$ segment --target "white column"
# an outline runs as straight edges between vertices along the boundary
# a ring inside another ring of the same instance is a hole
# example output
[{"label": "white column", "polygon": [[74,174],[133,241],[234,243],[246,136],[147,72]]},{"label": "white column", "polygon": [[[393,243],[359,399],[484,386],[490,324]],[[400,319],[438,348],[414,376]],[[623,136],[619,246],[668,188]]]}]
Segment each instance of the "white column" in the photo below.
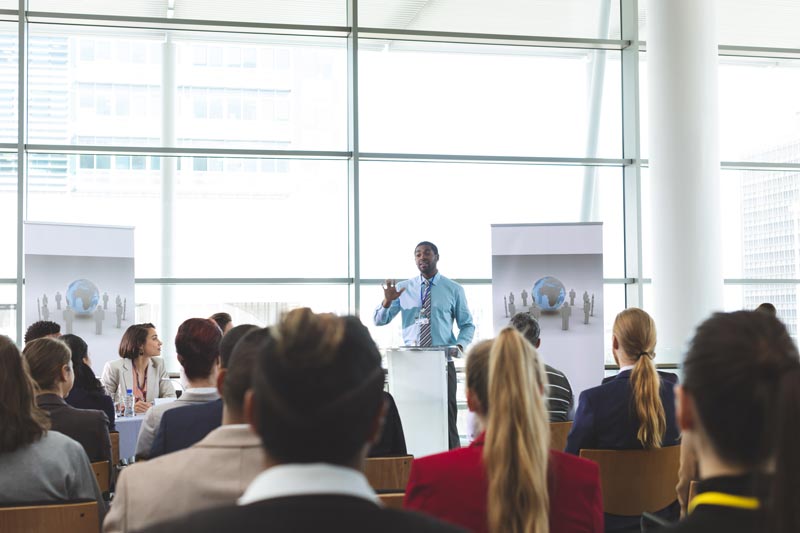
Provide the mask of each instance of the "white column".
[{"label": "white column", "polygon": [[[177,157],[162,157],[160,166],[162,175],[161,192],[161,246],[162,250],[161,277],[168,278],[174,276],[173,257],[174,213],[175,187],[177,171]],[[177,85],[176,80],[177,58],[176,45],[171,39],[171,34],[167,32],[162,47],[162,95],[161,106],[162,126],[161,130],[163,147],[175,147],[177,143],[175,127],[177,104]],[[172,285],[161,285],[161,310],[159,334],[164,343],[164,353],[168,371],[178,370],[173,341],[177,328],[174,317],[174,291]]]},{"label": "white column", "polygon": [[650,145],[650,170],[652,195],[649,201],[653,223],[653,301],[646,304],[652,310],[658,331],[657,362],[681,362],[687,342],[697,325],[711,313],[723,308],[718,131],[718,48],[716,22],[717,0],[650,0],[648,10],[647,62],[649,75]]}]

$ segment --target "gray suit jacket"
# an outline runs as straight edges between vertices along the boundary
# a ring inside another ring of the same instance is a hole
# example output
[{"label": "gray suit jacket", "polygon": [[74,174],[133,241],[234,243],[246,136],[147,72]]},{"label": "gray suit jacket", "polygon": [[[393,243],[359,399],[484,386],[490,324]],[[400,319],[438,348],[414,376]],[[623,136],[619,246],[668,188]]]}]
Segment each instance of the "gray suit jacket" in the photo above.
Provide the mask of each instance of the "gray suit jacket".
[{"label": "gray suit jacket", "polygon": [[104,412],[98,410],[78,409],[68,405],[58,394],[39,394],[36,399],[37,405],[49,414],[51,421],[51,429],[64,434],[81,444],[91,462],[106,461],[111,459],[111,448],[107,417]]},{"label": "gray suit jacket", "polygon": [[105,533],[115,533],[132,531],[194,512],[201,509],[234,504],[250,483],[264,469],[264,455],[259,437],[246,425],[221,426],[210,433],[202,440],[189,448],[125,468],[118,479],[113,504],[103,524]]},{"label": "gray suit jacket", "polygon": [[[124,393],[127,388],[133,390],[134,377],[131,359],[121,359],[106,363],[104,367],[101,380],[107,392],[113,399],[115,394],[120,391]],[[152,402],[155,398],[170,397],[176,397],[176,393],[167,373],[163,359],[159,357],[152,357],[147,370],[147,393],[146,398],[148,402]]]}]

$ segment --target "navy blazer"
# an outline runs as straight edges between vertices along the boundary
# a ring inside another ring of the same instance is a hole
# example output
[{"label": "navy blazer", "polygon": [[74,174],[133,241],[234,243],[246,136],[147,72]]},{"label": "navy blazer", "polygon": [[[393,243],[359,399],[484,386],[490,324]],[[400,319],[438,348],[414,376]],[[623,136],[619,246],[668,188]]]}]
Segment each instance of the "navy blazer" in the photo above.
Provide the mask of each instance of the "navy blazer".
[{"label": "navy blazer", "polygon": [[[629,380],[631,371],[627,370],[598,386],[586,390],[581,393],[578,406],[567,443],[566,452],[578,455],[580,449],[642,449],[641,443],[637,439],[639,421],[632,405],[632,392]],[[660,395],[666,418],[666,431],[662,440],[662,446],[670,446],[679,444],[680,433],[675,420],[675,407],[674,386],[678,380],[677,375],[664,372],[658,372],[661,379]]]},{"label": "navy blazer", "polygon": [[221,425],[222,419],[223,403],[221,398],[209,402],[168,410],[163,413],[148,459],[153,459],[158,456],[181,450],[189,447],[203,439],[207,434]]}]

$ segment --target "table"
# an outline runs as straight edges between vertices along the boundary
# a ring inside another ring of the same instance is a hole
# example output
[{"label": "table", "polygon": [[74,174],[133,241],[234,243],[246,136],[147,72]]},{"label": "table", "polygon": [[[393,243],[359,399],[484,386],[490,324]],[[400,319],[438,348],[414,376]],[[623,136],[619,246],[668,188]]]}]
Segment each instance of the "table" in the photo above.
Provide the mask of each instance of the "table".
[{"label": "table", "polygon": [[140,428],[145,415],[144,414],[131,417],[117,417],[115,420],[116,427],[120,435],[120,459],[129,459],[135,455],[136,444]]}]

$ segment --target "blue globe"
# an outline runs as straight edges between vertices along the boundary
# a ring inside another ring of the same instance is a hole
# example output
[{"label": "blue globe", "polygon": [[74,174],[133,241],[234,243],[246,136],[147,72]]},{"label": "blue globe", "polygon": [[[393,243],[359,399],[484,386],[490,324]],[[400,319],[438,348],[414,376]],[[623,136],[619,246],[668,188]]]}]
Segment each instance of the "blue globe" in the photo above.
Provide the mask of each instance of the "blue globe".
[{"label": "blue globe", "polygon": [[556,278],[551,276],[546,276],[535,281],[532,291],[532,296],[537,305],[544,310],[554,311],[560,308],[564,302],[566,297],[566,291],[562,282]]},{"label": "blue globe", "polygon": [[66,299],[70,307],[79,315],[86,315],[90,314],[96,309],[100,296],[98,288],[92,281],[85,279],[79,279],[70,283],[66,292]]}]

